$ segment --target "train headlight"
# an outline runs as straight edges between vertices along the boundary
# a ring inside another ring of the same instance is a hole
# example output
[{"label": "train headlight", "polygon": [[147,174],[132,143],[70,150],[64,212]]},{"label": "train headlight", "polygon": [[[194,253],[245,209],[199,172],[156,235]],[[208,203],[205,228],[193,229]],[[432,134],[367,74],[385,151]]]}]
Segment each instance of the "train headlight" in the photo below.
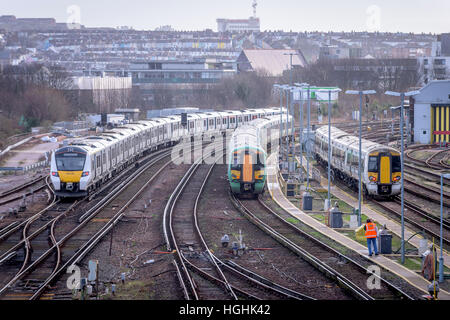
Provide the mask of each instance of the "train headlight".
[{"label": "train headlight", "polygon": [[59,176],[58,172],[51,172],[51,175],[55,177],[59,177]]},{"label": "train headlight", "polygon": [[397,182],[401,180],[401,176],[397,176],[392,179],[396,182]]},{"label": "train headlight", "polygon": [[82,177],[84,177],[89,176],[89,172],[87,171],[82,173]]},{"label": "train headlight", "polygon": [[369,180],[372,182],[376,182],[377,180],[377,178],[373,176],[369,176]]}]

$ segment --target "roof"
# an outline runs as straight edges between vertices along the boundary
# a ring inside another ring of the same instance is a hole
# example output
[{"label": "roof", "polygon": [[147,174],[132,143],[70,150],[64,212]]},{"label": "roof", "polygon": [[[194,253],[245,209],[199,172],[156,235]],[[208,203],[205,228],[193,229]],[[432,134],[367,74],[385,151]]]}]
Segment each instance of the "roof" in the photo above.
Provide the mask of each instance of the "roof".
[{"label": "roof", "polygon": [[238,60],[243,61],[247,60],[253,70],[260,69],[265,69],[269,74],[269,75],[274,77],[281,76],[285,70],[288,70],[290,66],[290,55],[292,52],[292,65],[304,67],[306,63],[302,54],[298,50],[286,49],[246,49],[241,52]]}]

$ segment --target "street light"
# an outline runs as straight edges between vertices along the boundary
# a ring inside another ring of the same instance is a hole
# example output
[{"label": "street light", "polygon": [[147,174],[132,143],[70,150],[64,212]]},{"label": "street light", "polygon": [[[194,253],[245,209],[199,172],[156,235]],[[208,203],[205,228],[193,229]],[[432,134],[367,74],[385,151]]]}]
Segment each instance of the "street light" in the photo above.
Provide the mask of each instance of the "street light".
[{"label": "street light", "polygon": [[444,280],[444,269],[443,248],[443,179],[450,179],[450,173],[441,173],[440,181],[441,185],[440,194],[440,248],[439,269],[439,283],[442,283]]},{"label": "street light", "polygon": [[286,86],[284,85],[274,84],[274,87],[278,89],[279,89],[280,95],[280,117],[279,136],[279,141],[280,151],[282,155],[282,148],[281,150],[282,145],[283,129],[282,121],[283,107],[283,96],[284,90]]},{"label": "street light", "polygon": [[359,113],[359,147],[358,172],[359,176],[358,197],[358,206],[359,204],[358,211],[359,209],[358,216],[358,224],[361,225],[361,200],[362,192],[361,188],[362,182],[362,174],[361,165],[362,151],[361,153],[362,147],[362,135],[361,137],[362,131],[362,98],[363,94],[367,95],[370,94],[374,94],[377,92],[374,90],[366,90],[360,91],[352,90],[348,90],[347,89],[346,94],[357,95],[359,95],[360,100]]},{"label": "street light", "polygon": [[282,133],[282,125],[281,127],[282,119],[282,97],[280,85],[276,84],[274,84],[274,88],[277,88],[279,90],[280,94],[280,117],[279,134],[279,145],[281,145]]},{"label": "street light", "polygon": [[405,260],[405,255],[404,234],[404,155],[403,157],[404,149],[404,137],[403,132],[404,110],[404,100],[405,96],[412,96],[420,93],[420,91],[401,92],[386,91],[385,94],[392,96],[397,96],[401,97],[400,125],[400,130],[401,150],[400,154],[401,158],[401,263],[404,264]]},{"label": "street light", "polygon": [[299,134],[300,146],[300,167],[303,168],[303,144],[302,146],[303,138],[303,102],[304,104],[303,97],[303,92],[302,88],[309,85],[306,83],[295,83],[295,87],[299,87],[301,88],[297,89],[300,94],[299,111],[299,118],[300,126],[299,130],[300,136]]},{"label": "street light", "polygon": [[321,89],[317,91],[320,92],[328,92],[328,206],[326,207],[330,208],[331,206],[331,182],[330,184],[331,178],[331,158],[332,154],[331,149],[331,94],[335,92],[339,92],[343,90],[336,88],[334,89]]}]

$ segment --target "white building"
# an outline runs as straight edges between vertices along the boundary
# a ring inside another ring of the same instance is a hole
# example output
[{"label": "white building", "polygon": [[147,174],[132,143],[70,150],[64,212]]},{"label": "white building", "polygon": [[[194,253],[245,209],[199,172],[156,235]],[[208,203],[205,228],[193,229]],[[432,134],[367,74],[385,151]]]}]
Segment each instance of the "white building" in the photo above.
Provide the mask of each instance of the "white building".
[{"label": "white building", "polygon": [[414,135],[414,143],[419,143],[423,144],[445,142],[450,142],[450,80],[438,80],[429,82],[425,87],[420,89],[420,94],[414,95],[410,101],[410,105],[413,109],[414,116],[412,120],[412,124]]},{"label": "white building", "polygon": [[450,79],[450,34],[445,34],[438,36],[438,41],[432,43],[431,56],[418,57],[419,67],[421,78],[421,82],[423,85],[433,80],[443,80]]},{"label": "white building", "polygon": [[259,18],[251,17],[248,19],[217,19],[218,32],[245,32],[249,31],[254,32],[260,32],[260,22]]},{"label": "white building", "polygon": [[426,84],[433,80],[443,80],[450,79],[450,56],[439,56],[435,57],[431,56],[432,57],[420,57],[418,58],[420,74],[421,74],[421,80],[420,78],[422,84]]}]

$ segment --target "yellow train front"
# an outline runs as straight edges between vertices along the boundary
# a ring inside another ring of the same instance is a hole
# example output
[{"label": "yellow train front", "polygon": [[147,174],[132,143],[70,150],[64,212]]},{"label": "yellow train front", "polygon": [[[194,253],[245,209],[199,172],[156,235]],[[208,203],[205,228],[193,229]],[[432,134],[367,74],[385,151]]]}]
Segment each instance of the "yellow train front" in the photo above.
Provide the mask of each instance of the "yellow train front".
[{"label": "yellow train front", "polygon": [[364,176],[365,193],[369,195],[386,196],[390,197],[401,193],[401,166],[400,155],[397,151],[390,149],[377,149],[369,153],[367,164],[365,167],[366,170]]},{"label": "yellow train front", "polygon": [[[401,168],[400,153],[396,149],[386,146],[364,139],[362,139],[361,148],[362,183],[364,194],[370,196],[376,196],[384,198],[388,198],[399,194],[401,190]],[[359,138],[334,127],[331,127],[331,152],[332,154],[330,163],[333,177],[338,178],[354,189],[358,189],[359,185]],[[314,151],[317,161],[326,166],[328,165],[328,125],[317,129],[315,133],[315,140]]]}]

